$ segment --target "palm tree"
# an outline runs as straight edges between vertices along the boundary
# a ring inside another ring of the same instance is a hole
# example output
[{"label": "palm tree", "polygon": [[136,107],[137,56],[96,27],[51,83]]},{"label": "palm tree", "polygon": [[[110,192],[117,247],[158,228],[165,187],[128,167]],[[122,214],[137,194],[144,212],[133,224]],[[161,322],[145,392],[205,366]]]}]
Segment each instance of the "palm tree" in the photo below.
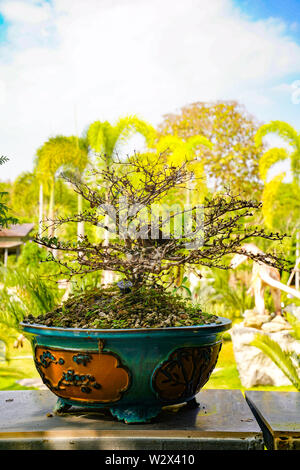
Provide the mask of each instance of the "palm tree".
[{"label": "palm tree", "polygon": [[36,174],[32,172],[22,172],[16,179],[13,183],[12,187],[11,198],[11,203],[14,210],[18,215],[18,217],[29,219],[30,221],[35,220],[37,211],[37,203],[39,191],[39,185]]},{"label": "palm tree", "polygon": [[265,185],[262,197],[263,201],[265,204],[264,212],[266,224],[272,227],[272,212],[269,210],[275,199],[279,188],[285,176],[285,173],[281,173],[275,176],[271,181],[267,182],[268,174],[273,165],[280,161],[290,161],[292,176],[292,183],[293,187],[296,191],[295,196],[299,201],[300,169],[300,135],[290,124],[280,121],[271,121],[271,122],[260,127],[256,134],[255,139],[256,145],[259,146],[262,144],[262,140],[267,134],[271,133],[276,134],[284,140],[290,147],[292,151],[288,151],[286,148],[278,147],[272,148],[265,152],[261,158],[259,164],[260,177],[264,181]]},{"label": "palm tree", "polygon": [[[203,197],[206,195],[207,191],[206,181],[204,169],[204,163],[201,159],[201,152],[205,148],[211,149],[213,145],[206,137],[199,135],[193,136],[184,140],[175,135],[168,135],[159,139],[159,140],[156,144],[156,149],[158,153],[166,154],[166,159],[169,165],[175,165],[173,166],[181,165],[186,160],[189,162],[188,169],[193,172],[195,178],[194,187],[201,191]],[[190,195],[192,187],[190,185],[186,193],[186,197],[188,204],[190,201]]]},{"label": "palm tree", "polygon": [[[173,166],[180,166],[185,161],[189,161],[187,168],[194,174],[195,180],[194,182],[188,182],[188,186],[185,191],[185,199],[187,204],[191,205],[191,194],[195,194],[198,199],[201,194],[201,201],[192,201],[199,204],[207,194],[208,189],[206,183],[204,168],[204,163],[201,159],[201,153],[204,148],[212,149],[212,144],[205,136],[198,135],[190,137],[185,140],[175,135],[168,135],[160,138],[155,144],[157,153],[161,154],[165,154],[168,165]],[[178,286],[182,286],[184,274],[184,270],[182,266],[175,269],[174,277],[175,285]],[[186,277],[190,282],[190,273]],[[198,191],[193,192],[192,189],[197,189]]]},{"label": "palm tree", "polygon": [[[147,145],[152,146],[156,135],[156,131],[151,125],[135,116],[127,116],[122,118],[121,118],[113,125],[106,121],[94,121],[89,127],[87,133],[87,139],[90,147],[94,152],[102,155],[104,163],[108,168],[111,165],[114,154],[116,154],[120,146],[128,141],[128,139],[136,133],[140,134],[145,138]],[[104,274],[104,282],[109,283],[112,279],[112,275],[106,271]],[[104,237],[104,245],[108,244],[109,233],[105,230]],[[106,216],[106,225],[108,222],[108,216]]]},{"label": "palm tree", "polygon": [[151,125],[135,116],[128,116],[119,119],[114,126],[107,121],[95,121],[88,127],[87,136],[88,142],[90,146],[96,153],[100,153],[105,156],[108,164],[110,164],[112,157],[117,151],[119,146],[127,141],[130,137],[136,133],[140,134],[144,137],[148,145],[152,144],[156,135],[156,131]]},{"label": "palm tree", "polygon": [[[88,145],[86,139],[73,136],[68,137],[60,135],[51,138],[46,142],[37,150],[36,167],[36,173],[40,183],[40,215],[41,213],[41,200],[43,196],[43,188],[45,184],[48,189],[50,194],[49,199],[49,205],[48,216],[51,221],[54,217],[55,187],[55,177],[60,169],[71,168],[75,170],[81,176],[88,162]],[[82,210],[82,199],[78,196],[78,208],[79,214]],[[49,232],[49,236],[54,236],[54,228],[50,227]],[[82,236],[82,226],[78,231]]]},{"label": "palm tree", "polygon": [[[296,215],[293,221],[296,226],[296,232],[299,231],[299,217],[295,214],[299,214],[300,200],[300,134],[288,123],[281,121],[272,121],[269,123],[261,126],[256,133],[255,140],[257,146],[261,145],[263,139],[266,135],[271,133],[276,134],[283,139],[283,141],[289,145],[290,151],[285,148],[279,147],[272,148],[265,152],[261,158],[259,164],[260,175],[265,184],[262,196],[263,208],[262,209],[266,225],[272,229],[274,225],[274,208],[279,195],[285,187],[285,193],[289,191],[289,199],[292,203],[292,212]],[[279,161],[290,161],[292,176],[292,183],[288,186],[282,182],[286,173],[279,173],[268,182],[267,178],[269,170]],[[299,236],[299,232],[296,237],[296,258],[298,259],[300,255]],[[296,271],[296,288],[299,288],[299,272]]]},{"label": "palm tree", "polygon": [[[78,179],[81,179],[86,168],[89,162],[88,154],[89,152],[89,146],[88,141],[86,136],[81,137],[71,136],[66,138],[67,142],[65,146],[65,155],[64,162],[61,169],[67,169],[74,170]],[[84,236],[84,226],[83,222],[78,222],[77,227],[77,232],[78,240]],[[83,202],[82,195],[78,193],[77,197],[78,205],[78,214],[82,213],[83,209]]]}]

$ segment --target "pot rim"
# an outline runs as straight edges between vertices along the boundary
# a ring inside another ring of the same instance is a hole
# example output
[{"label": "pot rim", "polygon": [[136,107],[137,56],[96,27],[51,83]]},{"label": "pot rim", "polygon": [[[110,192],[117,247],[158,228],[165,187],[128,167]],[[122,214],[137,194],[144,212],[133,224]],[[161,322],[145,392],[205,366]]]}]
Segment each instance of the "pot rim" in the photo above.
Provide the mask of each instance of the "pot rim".
[{"label": "pot rim", "polygon": [[222,323],[213,323],[200,325],[184,326],[177,327],[141,328],[108,329],[84,328],[74,328],[54,327],[38,324],[31,324],[22,322],[18,323],[23,330],[36,330],[37,333],[45,331],[50,332],[63,332],[71,334],[76,333],[82,336],[93,334],[103,334],[108,333],[113,334],[128,333],[132,334],[139,333],[159,333],[163,332],[168,333],[179,331],[183,332],[184,331],[203,330],[206,332],[219,332],[227,330],[231,327],[232,323],[231,320],[225,317],[218,317],[218,319]]}]

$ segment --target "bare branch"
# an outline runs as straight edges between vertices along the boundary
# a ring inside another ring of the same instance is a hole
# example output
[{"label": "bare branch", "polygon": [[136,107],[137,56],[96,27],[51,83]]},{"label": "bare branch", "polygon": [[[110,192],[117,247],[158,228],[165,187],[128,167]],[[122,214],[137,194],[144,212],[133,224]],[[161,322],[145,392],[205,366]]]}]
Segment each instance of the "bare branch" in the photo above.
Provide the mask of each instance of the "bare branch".
[{"label": "bare branch", "polygon": [[[108,244],[91,242],[86,235],[79,240],[66,242],[53,237],[36,237],[35,242],[49,249],[60,251],[64,256],[59,259],[53,258],[70,276],[81,275],[99,270],[107,270],[121,273],[135,284],[154,278],[158,279],[177,266],[189,265],[193,267],[202,266],[217,267],[221,269],[228,269],[228,255],[245,254],[252,260],[282,269],[288,269],[287,264],[275,254],[260,254],[246,253],[241,247],[244,242],[256,238],[281,241],[285,236],[278,233],[269,233],[258,227],[252,225],[252,215],[262,207],[260,202],[242,199],[240,195],[224,194],[206,198],[203,204],[176,210],[166,216],[153,216],[151,223],[141,217],[142,210],[151,208],[152,204],[157,203],[168,196],[171,190],[177,189],[179,197],[194,176],[188,169],[187,162],[177,167],[166,165],[164,154],[143,156],[135,154],[123,163],[118,157],[109,165],[92,171],[93,183],[82,182],[70,175],[63,175],[64,179],[72,185],[76,193],[80,194],[90,204],[90,209],[66,218],[59,218],[48,222],[56,227],[71,223],[82,222],[105,229],[113,235]],[[177,218],[183,221],[186,214],[193,214],[191,228],[179,238],[173,233],[166,234],[166,227]],[[197,210],[202,212],[200,220],[194,217]],[[111,219],[110,224],[105,223],[106,211]],[[152,233],[159,234],[156,238]]]}]

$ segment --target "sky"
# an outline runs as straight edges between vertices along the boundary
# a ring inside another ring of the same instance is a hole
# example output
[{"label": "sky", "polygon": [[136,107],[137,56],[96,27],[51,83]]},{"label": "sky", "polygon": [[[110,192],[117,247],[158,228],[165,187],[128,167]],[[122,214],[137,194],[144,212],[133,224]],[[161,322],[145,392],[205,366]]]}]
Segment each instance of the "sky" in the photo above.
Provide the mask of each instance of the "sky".
[{"label": "sky", "polygon": [[[164,114],[176,112],[183,106],[196,101],[237,100],[261,123],[279,119],[288,122],[300,131],[300,0],[65,0],[0,0],[0,155],[6,155],[11,160],[0,168],[0,180],[12,180],[24,171],[31,171],[36,150],[50,137],[58,134],[79,135],[95,120],[107,120],[113,123],[123,115],[134,114],[156,126],[162,121]],[[138,139],[133,142],[137,148],[144,143]]]}]

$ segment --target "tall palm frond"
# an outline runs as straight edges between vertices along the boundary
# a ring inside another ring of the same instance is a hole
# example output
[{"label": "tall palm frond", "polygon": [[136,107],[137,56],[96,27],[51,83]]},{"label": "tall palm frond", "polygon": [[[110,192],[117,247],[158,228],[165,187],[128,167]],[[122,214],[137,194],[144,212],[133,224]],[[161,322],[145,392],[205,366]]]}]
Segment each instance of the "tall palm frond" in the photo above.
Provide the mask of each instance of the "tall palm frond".
[{"label": "tall palm frond", "polygon": [[[261,158],[259,165],[260,175],[265,184],[262,196],[263,205],[262,210],[265,222],[268,228],[277,230],[280,229],[286,232],[287,226],[293,224],[292,235],[300,229],[298,216],[300,204],[300,134],[289,124],[285,122],[276,120],[261,126],[258,130],[255,136],[256,145],[260,146],[264,137],[268,134],[276,134],[286,142],[289,146],[290,150],[283,148],[272,148],[265,152]],[[268,182],[267,177],[270,169],[279,161],[290,161],[292,176],[292,183],[284,183],[285,173],[278,174]],[[284,210],[281,200],[283,195],[290,198],[289,211]]]},{"label": "tall palm frond", "polygon": [[[68,136],[59,135],[51,138],[46,142],[37,150],[35,164],[35,173],[43,188],[49,191],[50,195],[49,210],[49,219],[54,219],[54,206],[55,178],[59,170],[73,170],[79,176],[81,176],[89,162],[88,151],[89,153],[89,145],[86,137]],[[81,195],[78,195],[78,213],[82,212],[82,200]],[[79,222],[78,231],[79,237],[84,234],[83,226]],[[51,236],[55,235],[52,227],[50,231]]]},{"label": "tall palm frond", "polygon": [[265,137],[267,134],[274,133],[278,135],[289,144],[296,147],[300,152],[300,147],[299,136],[296,130],[289,124],[283,121],[275,120],[261,126],[258,130],[255,136],[255,142],[257,146],[261,145],[263,137]]},{"label": "tall palm frond", "polygon": [[285,176],[285,173],[281,173],[275,176],[270,182],[265,185],[262,195],[262,215],[263,213],[265,223],[268,228],[273,228],[274,222],[274,215],[275,211],[274,210],[275,206],[278,196],[279,189]]},{"label": "tall palm frond", "polygon": [[156,132],[151,125],[135,116],[128,116],[119,119],[114,126],[107,121],[94,121],[89,127],[87,133],[87,137],[90,147],[97,153],[102,153],[110,161],[117,150],[119,145],[126,142],[130,137],[136,133],[140,134],[145,137],[146,142],[149,145],[153,142]]},{"label": "tall palm frond", "polygon": [[[275,161],[283,160],[285,155],[290,161],[294,180],[295,178],[299,183],[300,175],[300,134],[289,124],[285,122],[276,120],[261,126],[258,130],[255,136],[255,141],[257,146],[261,146],[262,140],[266,135],[271,133],[276,134],[280,137],[289,145],[292,150],[290,153],[286,152],[286,154],[284,149],[272,149],[265,154],[262,158],[265,162],[268,158],[268,152],[270,156],[269,162],[270,164],[269,168],[276,162],[271,159],[278,159]],[[262,165],[267,166],[263,162]]]},{"label": "tall palm frond", "polygon": [[289,155],[286,149],[282,148],[271,148],[263,154],[259,162],[259,171],[261,179],[266,183],[267,179],[267,176],[270,169],[274,164],[280,161],[288,160],[289,156]]},{"label": "tall palm frond", "polygon": [[[112,163],[114,155],[118,150],[118,147],[126,142],[130,137],[136,133],[140,134],[145,137],[147,144],[151,145],[154,140],[156,135],[156,131],[151,125],[135,116],[127,116],[122,118],[121,118],[113,125],[106,121],[102,122],[98,121],[93,122],[89,127],[87,131],[87,138],[90,148],[96,153],[101,155],[105,165],[109,167]],[[106,272],[104,274],[104,282],[108,284],[111,280],[111,276],[110,273]],[[109,235],[106,230],[104,233],[104,244],[108,245],[108,239]],[[105,223],[108,224],[108,215],[106,215]],[[102,182],[105,191],[106,183]],[[101,232],[101,238],[103,236]]]},{"label": "tall palm frond", "polygon": [[188,162],[188,169],[194,174],[195,180],[194,188],[201,191],[203,198],[207,192],[206,179],[204,169],[204,162],[201,158],[201,153],[204,148],[212,148],[213,144],[205,137],[200,135],[194,136],[184,140],[175,135],[166,135],[168,136],[161,137],[156,144],[156,150],[158,154],[163,154],[168,164],[176,166],[183,164],[184,160]]},{"label": "tall palm frond", "polygon": [[23,217],[31,221],[35,219],[37,215],[38,202],[39,192],[39,182],[35,173],[33,172],[23,172],[17,177],[12,186],[11,199],[12,206],[19,217]]}]

